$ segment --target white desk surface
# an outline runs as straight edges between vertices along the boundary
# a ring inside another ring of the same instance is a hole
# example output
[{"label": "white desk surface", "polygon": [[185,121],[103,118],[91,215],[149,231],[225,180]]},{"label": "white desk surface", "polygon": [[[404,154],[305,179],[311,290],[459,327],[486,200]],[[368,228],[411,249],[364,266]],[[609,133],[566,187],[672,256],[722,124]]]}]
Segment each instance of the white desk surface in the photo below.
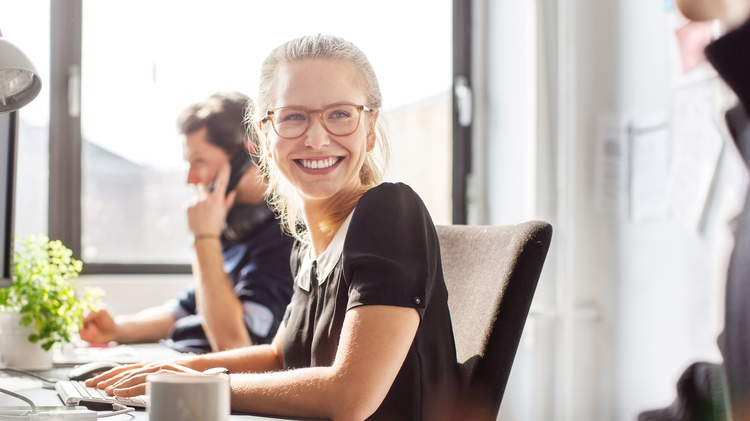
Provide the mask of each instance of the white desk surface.
[{"label": "white desk surface", "polygon": [[[42,382],[34,379],[10,376],[5,373],[0,373],[0,388],[11,390],[24,396],[32,400],[37,406],[60,407],[64,406],[56,391],[42,388]],[[279,420],[306,421],[314,421],[313,419],[305,418],[286,418],[270,416],[244,415],[231,415],[229,420],[246,420],[269,421]],[[8,395],[0,393],[0,410],[5,409],[28,409],[28,405],[22,401]],[[107,418],[112,421],[141,420],[148,420],[148,413],[142,410],[135,410],[137,411]],[[51,379],[66,379],[66,375],[70,368],[56,368],[52,370],[37,373]]]}]

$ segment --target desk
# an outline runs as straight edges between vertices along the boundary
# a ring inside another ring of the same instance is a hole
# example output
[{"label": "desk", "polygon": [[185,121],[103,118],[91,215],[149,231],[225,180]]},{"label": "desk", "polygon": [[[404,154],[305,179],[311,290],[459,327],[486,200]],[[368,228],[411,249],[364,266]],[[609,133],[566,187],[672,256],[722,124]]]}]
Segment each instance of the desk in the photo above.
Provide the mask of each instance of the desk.
[{"label": "desk", "polygon": [[[38,406],[64,406],[62,402],[59,398],[56,391],[42,388],[42,382],[26,378],[12,377],[0,377],[0,388],[8,389],[24,396],[30,399]],[[277,420],[300,421],[316,421],[308,418],[285,418],[269,416],[245,415],[233,415],[230,416],[230,420],[279,421]],[[142,420],[148,420],[148,413],[141,410],[137,410],[128,414],[124,414],[108,418],[106,419],[113,421]],[[28,407],[24,402],[13,397],[0,393],[0,407]],[[57,368],[52,370],[37,373],[51,379],[65,379],[69,368]]]}]

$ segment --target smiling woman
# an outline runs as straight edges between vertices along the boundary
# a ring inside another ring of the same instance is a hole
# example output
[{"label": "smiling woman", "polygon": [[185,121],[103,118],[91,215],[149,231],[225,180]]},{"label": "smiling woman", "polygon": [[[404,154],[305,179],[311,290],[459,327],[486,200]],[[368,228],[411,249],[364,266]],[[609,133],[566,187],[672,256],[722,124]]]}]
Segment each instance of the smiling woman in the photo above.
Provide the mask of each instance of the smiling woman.
[{"label": "smiling woman", "polygon": [[[284,224],[298,239],[290,261],[295,278],[294,294],[274,343],[161,363],[148,363],[115,369],[88,381],[114,395],[130,396],[144,393],[146,373],[161,371],[192,373],[221,365],[238,374],[231,374],[232,409],[242,411],[336,419],[419,420],[451,420],[453,399],[458,382],[458,369],[436,229],[420,197],[406,184],[382,183],[382,167],[376,158],[387,153],[387,139],[377,133],[381,96],[375,73],[363,53],[351,43],[334,36],[321,35],[297,38],[280,46],[264,61],[253,125],[261,134],[260,167],[270,176],[274,205],[285,214]],[[351,119],[342,130],[332,129],[329,118]],[[273,123],[274,113],[292,107],[299,111],[279,114],[291,118]],[[291,132],[282,128],[287,120],[297,127]]]},{"label": "smiling woman", "polygon": [[[284,15],[272,14],[275,19],[254,19],[249,26],[247,16],[257,16],[257,2],[216,0],[207,8],[204,2],[164,0],[157,3],[141,0],[124,3],[82,0],[81,127],[83,142],[81,220],[81,257],[90,269],[108,265],[189,264],[191,254],[189,237],[181,205],[192,193],[185,187],[185,168],[180,155],[180,139],[173,122],[183,107],[218,91],[241,91],[254,98],[260,64],[272,46],[305,33],[339,33],[366,48],[390,98],[381,113],[392,116],[394,138],[410,138],[394,150],[394,163],[388,178],[407,181],[420,193],[438,223],[451,223],[451,137],[450,124],[423,129],[427,118],[450,122],[451,56],[451,2],[383,0],[377,8],[362,2],[313,2],[297,0],[286,1]],[[371,20],[395,29],[375,34],[361,25],[361,17],[365,12]],[[429,4],[433,18],[420,22],[420,31],[409,30],[414,18]],[[423,145],[429,159],[414,160],[415,145]],[[123,115],[132,115],[132,124],[121,124]],[[214,77],[219,68],[222,77]],[[195,28],[201,28],[197,38]]]},{"label": "smiling woman", "polygon": [[[329,234],[347,217],[359,196],[369,187],[382,181],[383,167],[387,161],[388,149],[384,136],[376,136],[375,129],[382,100],[374,73],[368,62],[356,63],[342,59],[320,59],[292,61],[287,58],[302,46],[290,45],[288,51],[275,50],[264,63],[261,84],[268,87],[259,91],[259,101],[256,116],[257,126],[270,141],[267,155],[261,157],[261,167],[269,174],[274,202],[288,230],[299,237],[296,229],[300,210],[280,184],[289,181],[301,197],[312,201],[307,207],[331,199],[338,204],[339,211],[315,221],[308,220],[308,227],[314,226]],[[281,109],[281,118],[293,115],[282,110],[291,106],[299,109],[299,104],[309,104],[308,109],[324,110],[319,121],[308,118],[303,130],[292,131],[284,129],[286,121],[282,120],[277,124],[273,114],[264,116],[260,110],[271,108],[272,114]],[[329,114],[348,115],[346,130],[332,132],[328,124]],[[366,154],[373,151],[378,138],[380,138],[380,161]],[[330,161],[336,164],[319,169],[317,161]],[[362,104],[367,101],[369,107],[353,104]],[[361,113],[366,108],[371,111]],[[360,89],[361,82],[365,92]]]}]

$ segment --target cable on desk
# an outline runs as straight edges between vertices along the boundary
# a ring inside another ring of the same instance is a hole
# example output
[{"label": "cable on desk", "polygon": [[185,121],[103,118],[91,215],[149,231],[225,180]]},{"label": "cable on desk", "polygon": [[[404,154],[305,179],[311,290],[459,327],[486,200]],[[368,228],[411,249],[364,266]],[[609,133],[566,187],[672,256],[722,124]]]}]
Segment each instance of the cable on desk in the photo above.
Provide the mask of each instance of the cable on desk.
[{"label": "cable on desk", "polygon": [[[89,410],[83,407],[76,407],[69,411],[54,411],[38,412],[36,406],[31,399],[12,391],[6,389],[0,388],[0,393],[4,393],[21,400],[30,405],[31,411],[17,415],[13,415],[0,413],[0,421],[26,421],[49,420],[75,420],[88,421],[125,414],[135,411],[132,407],[116,403],[112,404],[112,412],[104,414]],[[22,370],[12,369],[0,369],[1,370],[28,375],[46,382],[54,382],[32,373],[26,372]]]},{"label": "cable on desk", "polygon": [[[119,405],[124,407],[124,409],[120,409],[110,413],[105,414],[101,414],[97,413],[97,417],[99,418],[103,418],[115,416],[132,412],[136,411],[135,410],[135,408],[131,407],[127,407],[123,405]],[[113,404],[113,408],[117,405],[119,404]]]},{"label": "cable on desk", "polygon": [[0,388],[0,392],[1,392],[16,398],[22,400],[27,403],[31,406],[31,411],[32,415],[37,413],[36,405],[28,398],[24,396],[6,389]]}]

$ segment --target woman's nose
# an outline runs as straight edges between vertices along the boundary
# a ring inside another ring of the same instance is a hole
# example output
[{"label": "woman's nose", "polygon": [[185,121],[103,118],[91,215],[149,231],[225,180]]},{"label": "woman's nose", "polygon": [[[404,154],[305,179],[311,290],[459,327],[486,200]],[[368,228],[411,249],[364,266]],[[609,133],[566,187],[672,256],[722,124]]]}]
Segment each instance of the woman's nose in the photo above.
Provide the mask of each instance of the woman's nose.
[{"label": "woman's nose", "polygon": [[330,141],[329,135],[325,128],[321,119],[319,118],[313,118],[311,122],[310,121],[311,126],[308,131],[306,135],[305,141],[305,145],[310,147],[314,149],[319,149],[324,147],[328,145]]}]

